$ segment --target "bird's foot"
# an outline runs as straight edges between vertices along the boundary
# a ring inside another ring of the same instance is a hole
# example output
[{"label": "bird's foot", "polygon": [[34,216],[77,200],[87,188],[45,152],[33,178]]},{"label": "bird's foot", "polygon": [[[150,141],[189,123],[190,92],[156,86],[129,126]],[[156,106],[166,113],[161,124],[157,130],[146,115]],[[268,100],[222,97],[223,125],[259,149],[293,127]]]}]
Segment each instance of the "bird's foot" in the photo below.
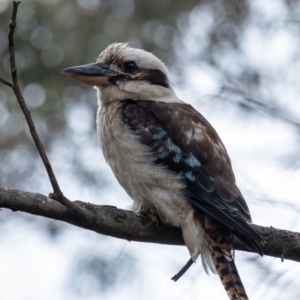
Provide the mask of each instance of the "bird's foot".
[{"label": "bird's foot", "polygon": [[159,218],[155,215],[151,213],[149,211],[144,213],[145,214],[150,218],[153,223],[155,223],[156,227],[159,225]]}]

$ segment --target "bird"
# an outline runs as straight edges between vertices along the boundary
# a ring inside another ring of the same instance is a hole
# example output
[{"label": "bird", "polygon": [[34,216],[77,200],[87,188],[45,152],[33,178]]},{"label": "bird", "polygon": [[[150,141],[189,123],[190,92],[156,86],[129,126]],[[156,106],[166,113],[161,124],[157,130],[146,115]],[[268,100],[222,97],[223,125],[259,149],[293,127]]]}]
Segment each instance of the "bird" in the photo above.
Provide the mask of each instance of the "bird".
[{"label": "bird", "polygon": [[172,279],[176,281],[199,256],[205,270],[218,274],[229,298],[233,300],[249,300],[234,261],[233,236],[237,237],[251,249],[263,256],[262,246],[264,241],[260,234],[248,224],[252,222],[248,206],[241,192],[237,186],[229,155],[218,134],[209,122],[192,106],[178,97],[170,81],[168,72],[164,63],[153,54],[144,50],[131,47],[126,43],[112,43],[97,58],[95,63],[66,68],[63,72],[80,82],[93,86],[97,89],[98,105],[96,123],[98,139],[105,159],[111,168],[118,182],[133,200],[132,211],[149,215],[153,221],[159,219],[164,223],[181,229],[183,238],[190,255],[190,259],[186,266]]}]

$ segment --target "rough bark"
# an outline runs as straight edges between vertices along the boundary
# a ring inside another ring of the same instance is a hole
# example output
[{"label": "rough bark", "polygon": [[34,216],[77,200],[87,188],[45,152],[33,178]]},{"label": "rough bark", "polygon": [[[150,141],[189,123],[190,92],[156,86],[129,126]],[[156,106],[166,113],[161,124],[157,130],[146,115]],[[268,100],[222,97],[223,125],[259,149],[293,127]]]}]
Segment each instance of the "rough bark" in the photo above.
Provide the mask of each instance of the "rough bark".
[{"label": "rough bark", "polygon": [[[132,212],[120,209],[110,206],[97,205],[80,201],[73,201],[85,211],[87,218],[84,219],[73,213],[63,205],[41,194],[22,191],[5,187],[0,187],[0,207],[10,209],[13,211],[20,211],[61,221],[106,235],[130,241],[146,242],[173,245],[184,245],[181,231],[177,228],[160,224],[155,224],[145,215],[138,215]],[[300,261],[300,233],[290,231],[255,225],[251,225],[265,238],[266,244],[262,247],[265,255],[287,259],[295,261]],[[250,251],[244,244],[235,238],[234,245],[235,250]]]}]

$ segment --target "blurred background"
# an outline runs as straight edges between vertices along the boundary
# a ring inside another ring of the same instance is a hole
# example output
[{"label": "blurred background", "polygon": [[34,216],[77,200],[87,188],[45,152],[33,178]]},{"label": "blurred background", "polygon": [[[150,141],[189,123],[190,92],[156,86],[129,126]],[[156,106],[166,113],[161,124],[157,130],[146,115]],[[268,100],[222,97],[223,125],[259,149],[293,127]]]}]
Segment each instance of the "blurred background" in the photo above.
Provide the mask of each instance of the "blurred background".
[{"label": "blurred background", "polygon": [[[116,182],[99,149],[95,130],[96,90],[76,82],[60,72],[63,68],[92,62],[105,47],[115,41],[126,42],[154,53],[167,64],[176,92],[183,100],[192,104],[210,121],[220,135],[231,157],[238,185],[246,198],[255,224],[296,231],[300,231],[299,213],[300,175],[300,2],[295,0],[201,0],[195,1],[161,0],[26,0],[19,7],[15,40],[16,59],[22,91],[62,189],[68,198],[125,208],[130,206],[131,200]],[[205,274],[200,262],[193,267],[176,284],[170,279],[189,258],[186,248],[129,242],[104,236],[55,221],[2,209],[0,213],[0,299],[18,300],[87,299],[228,299],[217,276]],[[31,138],[23,116],[10,89],[0,84],[0,184],[7,187],[46,194],[52,191],[45,171]],[[299,263],[245,253],[236,252],[236,263],[251,300],[300,299]],[[9,79],[9,61],[7,49],[7,34],[12,5],[11,0],[0,0],[0,76]]]}]

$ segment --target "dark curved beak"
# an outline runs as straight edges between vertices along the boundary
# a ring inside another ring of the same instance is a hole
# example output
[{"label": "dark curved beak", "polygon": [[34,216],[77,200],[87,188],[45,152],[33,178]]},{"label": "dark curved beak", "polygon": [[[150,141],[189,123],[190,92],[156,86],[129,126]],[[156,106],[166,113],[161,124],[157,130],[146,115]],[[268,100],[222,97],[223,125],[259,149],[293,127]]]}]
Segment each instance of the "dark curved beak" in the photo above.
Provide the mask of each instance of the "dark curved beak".
[{"label": "dark curved beak", "polygon": [[113,80],[109,80],[115,77],[121,75],[121,74],[108,68],[108,67],[102,65],[98,63],[92,63],[90,64],[84,65],[67,68],[62,71],[62,73],[65,73],[70,76],[79,81],[89,85],[96,86],[100,86],[112,84]]}]

